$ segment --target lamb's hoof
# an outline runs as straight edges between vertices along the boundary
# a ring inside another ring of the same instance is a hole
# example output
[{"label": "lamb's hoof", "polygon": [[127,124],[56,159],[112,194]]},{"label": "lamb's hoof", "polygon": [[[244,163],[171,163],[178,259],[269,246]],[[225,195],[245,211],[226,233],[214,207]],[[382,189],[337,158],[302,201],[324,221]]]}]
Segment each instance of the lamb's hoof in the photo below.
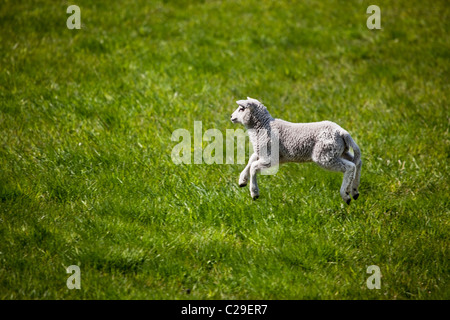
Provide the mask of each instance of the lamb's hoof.
[{"label": "lamb's hoof", "polygon": [[254,197],[253,195],[253,200],[257,200],[259,197],[259,195],[255,195]]},{"label": "lamb's hoof", "polygon": [[346,200],[347,205],[349,205],[351,201],[351,199],[347,199],[349,200]]},{"label": "lamb's hoof", "polygon": [[356,200],[358,199],[359,195],[359,193],[358,193],[354,195],[353,194],[353,199]]},{"label": "lamb's hoof", "polygon": [[239,188],[240,186],[241,188],[246,186],[247,184],[248,183],[246,183],[239,184]]}]

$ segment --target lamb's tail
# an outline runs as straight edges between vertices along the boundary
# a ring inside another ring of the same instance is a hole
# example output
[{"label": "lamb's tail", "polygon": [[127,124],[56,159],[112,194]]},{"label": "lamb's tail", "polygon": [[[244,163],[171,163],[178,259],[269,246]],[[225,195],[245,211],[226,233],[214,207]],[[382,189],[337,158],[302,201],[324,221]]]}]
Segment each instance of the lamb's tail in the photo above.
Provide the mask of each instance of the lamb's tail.
[{"label": "lamb's tail", "polygon": [[352,138],[348,132],[347,131],[344,135],[343,133],[343,138],[346,144],[353,149],[354,155],[352,162],[356,165],[360,162],[361,158],[361,152],[359,147],[356,143]]}]

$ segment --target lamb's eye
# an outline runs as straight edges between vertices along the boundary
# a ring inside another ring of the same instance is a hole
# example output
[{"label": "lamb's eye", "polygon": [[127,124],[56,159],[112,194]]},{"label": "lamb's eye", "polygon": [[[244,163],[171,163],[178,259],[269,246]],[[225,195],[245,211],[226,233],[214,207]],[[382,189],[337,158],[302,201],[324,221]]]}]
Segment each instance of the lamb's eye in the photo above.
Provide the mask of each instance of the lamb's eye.
[{"label": "lamb's eye", "polygon": [[240,111],[244,111],[246,109],[244,107],[240,107],[239,110]]}]

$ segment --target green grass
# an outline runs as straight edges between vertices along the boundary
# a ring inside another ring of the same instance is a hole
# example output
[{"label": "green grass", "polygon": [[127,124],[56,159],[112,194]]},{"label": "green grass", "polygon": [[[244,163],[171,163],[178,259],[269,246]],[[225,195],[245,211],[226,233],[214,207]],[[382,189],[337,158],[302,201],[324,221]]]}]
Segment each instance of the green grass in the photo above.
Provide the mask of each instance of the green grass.
[{"label": "green grass", "polygon": [[[366,25],[368,1],[303,1],[297,4],[286,1],[129,1],[75,1],[81,9],[82,30],[67,30],[67,1],[1,1],[0,7],[0,299],[449,299],[449,138],[450,10],[446,1],[380,1],[382,30],[368,30]],[[263,101],[273,116],[295,122],[333,120],[349,131],[362,150],[363,167],[359,199],[346,206],[338,194],[343,175],[324,171],[312,164],[284,164],[275,176],[259,176],[261,198],[252,202],[248,188],[238,188],[238,176],[244,165],[175,165],[171,159],[171,132],[182,127],[193,133],[194,121],[202,121],[204,131],[215,127],[225,134],[225,129],[239,129],[228,120],[236,105],[234,101],[249,96]],[[382,275],[380,291],[366,288],[368,265],[379,265]],[[81,290],[68,290],[66,266],[77,265],[81,268]]]}]

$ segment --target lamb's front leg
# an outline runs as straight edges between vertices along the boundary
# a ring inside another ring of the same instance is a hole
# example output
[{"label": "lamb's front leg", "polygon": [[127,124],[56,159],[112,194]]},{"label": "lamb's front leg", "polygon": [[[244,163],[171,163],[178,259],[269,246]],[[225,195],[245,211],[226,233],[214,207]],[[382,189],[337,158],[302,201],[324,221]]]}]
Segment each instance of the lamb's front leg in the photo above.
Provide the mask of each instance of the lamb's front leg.
[{"label": "lamb's front leg", "polygon": [[268,168],[271,166],[271,162],[269,158],[269,160],[264,159],[260,159],[256,161],[255,161],[251,164],[250,171],[250,192],[253,199],[254,200],[256,200],[259,196],[259,189],[257,183],[257,176],[256,178],[257,173],[261,171],[263,169]]},{"label": "lamb's front leg", "polygon": [[253,153],[250,157],[247,165],[241,173],[240,175],[239,182],[239,187],[243,187],[247,185],[248,180],[250,173],[250,168],[253,162],[257,160],[258,158],[257,154],[255,153]]}]

